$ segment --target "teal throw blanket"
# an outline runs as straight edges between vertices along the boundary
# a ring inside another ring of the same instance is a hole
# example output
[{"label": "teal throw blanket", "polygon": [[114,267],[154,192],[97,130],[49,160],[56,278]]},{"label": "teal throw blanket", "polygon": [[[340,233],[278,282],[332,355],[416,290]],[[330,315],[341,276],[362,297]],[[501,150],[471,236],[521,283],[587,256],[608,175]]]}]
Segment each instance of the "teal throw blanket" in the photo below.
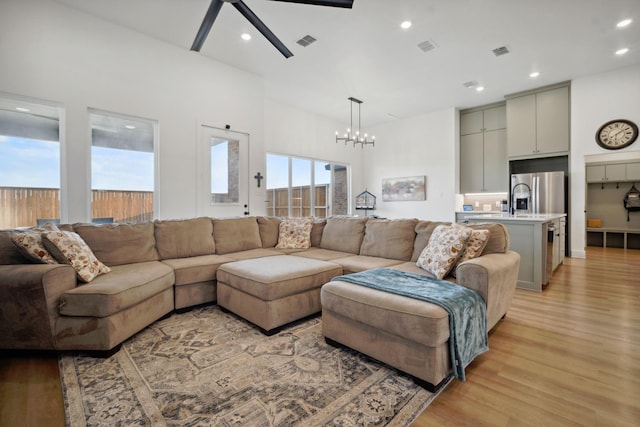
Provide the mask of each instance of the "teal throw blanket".
[{"label": "teal throw blanket", "polygon": [[476,292],[467,288],[449,282],[411,273],[385,268],[379,268],[362,272],[335,277],[331,281],[342,281],[429,302],[437,305],[448,311],[450,333],[449,346],[454,375],[461,380],[465,381],[465,369],[472,360],[478,355],[488,351],[488,341],[486,315],[486,304],[483,298]]}]

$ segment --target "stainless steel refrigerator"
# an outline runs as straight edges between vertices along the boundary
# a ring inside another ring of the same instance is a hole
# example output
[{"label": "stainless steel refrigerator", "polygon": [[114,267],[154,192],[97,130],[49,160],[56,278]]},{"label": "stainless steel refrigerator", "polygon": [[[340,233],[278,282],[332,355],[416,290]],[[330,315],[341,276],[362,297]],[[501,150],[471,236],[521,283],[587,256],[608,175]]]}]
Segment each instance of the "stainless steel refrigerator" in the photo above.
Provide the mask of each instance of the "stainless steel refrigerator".
[{"label": "stainless steel refrigerator", "polygon": [[511,191],[512,213],[519,214],[523,214],[566,213],[565,208],[565,195],[564,172],[560,171],[554,172],[528,173],[511,175]]}]

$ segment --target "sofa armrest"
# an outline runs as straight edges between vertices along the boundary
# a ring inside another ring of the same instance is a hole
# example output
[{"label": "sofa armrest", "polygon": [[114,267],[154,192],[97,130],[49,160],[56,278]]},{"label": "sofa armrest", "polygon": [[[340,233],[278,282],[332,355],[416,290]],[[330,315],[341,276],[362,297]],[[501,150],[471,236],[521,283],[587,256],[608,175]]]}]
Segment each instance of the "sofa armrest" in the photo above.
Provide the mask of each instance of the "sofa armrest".
[{"label": "sofa armrest", "polygon": [[457,284],[476,291],[484,298],[487,305],[487,326],[489,330],[505,315],[510,306],[516,287],[520,263],[520,255],[512,250],[505,253],[494,253],[481,256],[462,263],[458,267],[456,271]]},{"label": "sofa armrest", "polygon": [[22,265],[0,265],[0,349],[55,349],[55,324],[59,315],[58,304],[60,297],[65,291],[75,288],[77,283],[75,271],[71,266],[59,264],[26,264]]}]

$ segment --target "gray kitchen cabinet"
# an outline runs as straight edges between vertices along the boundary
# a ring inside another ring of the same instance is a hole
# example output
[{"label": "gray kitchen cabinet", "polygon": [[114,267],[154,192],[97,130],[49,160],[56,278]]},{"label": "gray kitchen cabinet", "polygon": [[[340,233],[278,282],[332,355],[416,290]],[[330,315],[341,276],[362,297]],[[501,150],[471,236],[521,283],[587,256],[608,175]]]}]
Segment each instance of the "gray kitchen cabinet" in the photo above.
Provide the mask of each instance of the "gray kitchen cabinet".
[{"label": "gray kitchen cabinet", "polygon": [[588,165],[586,168],[586,175],[587,183],[614,182],[624,181],[627,180],[626,165],[622,163],[618,164],[594,165]]},{"label": "gray kitchen cabinet", "polygon": [[461,112],[460,119],[460,193],[501,192],[508,192],[508,163],[506,153],[506,108],[504,104],[466,112]]},{"label": "gray kitchen cabinet", "polygon": [[638,163],[627,163],[626,166],[626,179],[632,181],[640,181],[640,162],[636,162]]},{"label": "gray kitchen cabinet", "polygon": [[518,96],[507,97],[506,112],[507,126],[508,158],[523,158],[565,154],[569,151],[569,130],[570,124],[569,111],[569,86],[562,86]]}]

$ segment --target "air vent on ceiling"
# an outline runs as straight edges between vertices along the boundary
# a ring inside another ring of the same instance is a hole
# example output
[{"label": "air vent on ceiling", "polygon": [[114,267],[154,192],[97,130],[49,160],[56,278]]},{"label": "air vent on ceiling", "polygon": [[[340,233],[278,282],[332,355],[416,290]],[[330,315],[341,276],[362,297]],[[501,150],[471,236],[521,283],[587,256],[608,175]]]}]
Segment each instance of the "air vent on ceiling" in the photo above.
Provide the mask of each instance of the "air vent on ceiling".
[{"label": "air vent on ceiling", "polygon": [[469,81],[465,83],[462,84],[467,88],[473,88],[479,85],[477,81]]},{"label": "air vent on ceiling", "polygon": [[316,39],[310,35],[306,35],[298,40],[295,42],[303,47],[306,47],[316,41]]},{"label": "air vent on ceiling", "polygon": [[501,46],[492,50],[495,56],[501,56],[509,53],[509,49],[505,46]]},{"label": "air vent on ceiling", "polygon": [[427,41],[422,42],[417,45],[423,52],[428,52],[436,48],[437,46],[434,42],[430,40],[425,40]]}]

